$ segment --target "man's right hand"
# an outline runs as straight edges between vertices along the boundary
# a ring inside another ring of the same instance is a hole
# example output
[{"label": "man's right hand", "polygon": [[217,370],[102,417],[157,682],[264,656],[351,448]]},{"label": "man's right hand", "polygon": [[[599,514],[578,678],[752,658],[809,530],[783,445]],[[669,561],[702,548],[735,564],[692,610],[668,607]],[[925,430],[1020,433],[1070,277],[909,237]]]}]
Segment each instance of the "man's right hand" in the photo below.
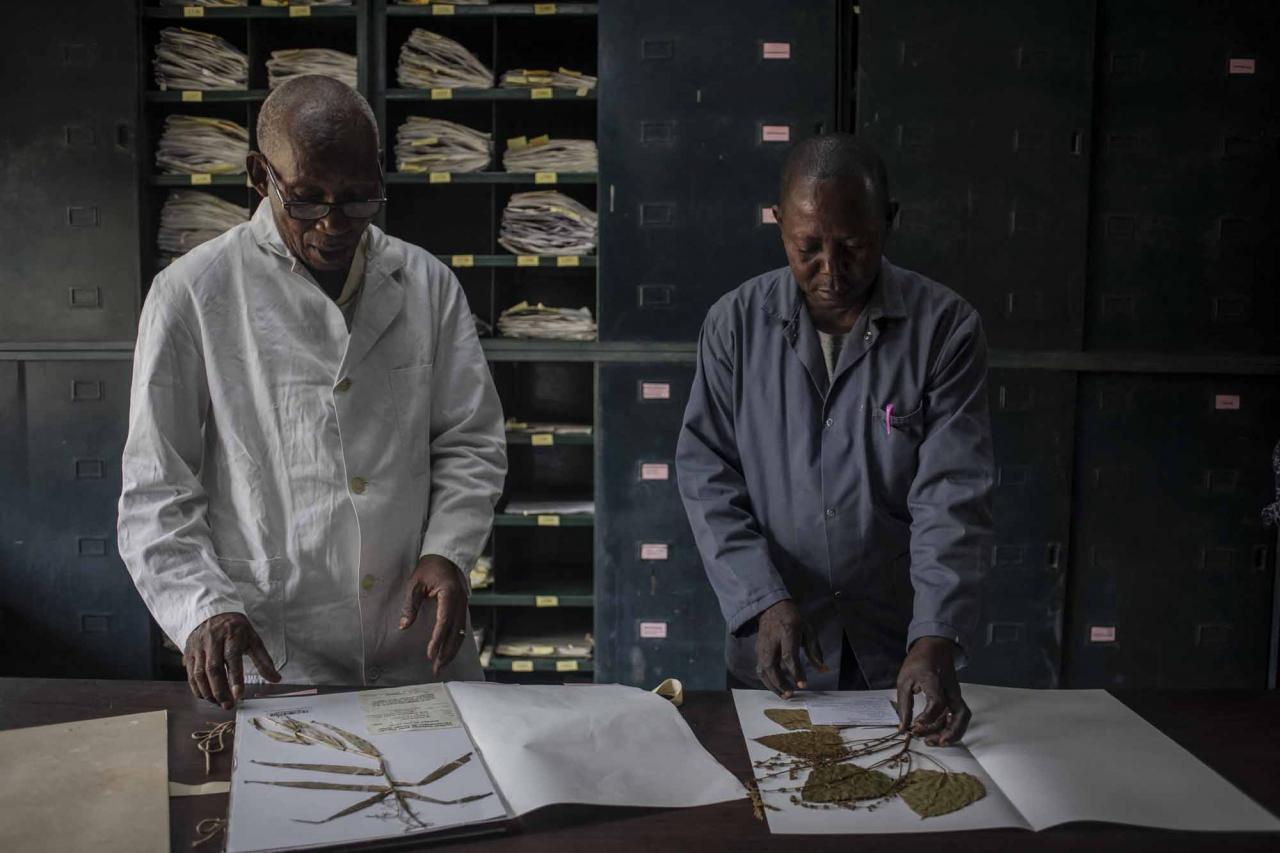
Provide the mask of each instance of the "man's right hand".
[{"label": "man's right hand", "polygon": [[271,683],[282,680],[262,641],[246,617],[238,613],[226,613],[213,616],[197,627],[188,638],[183,659],[191,689],[194,695],[231,710],[244,694],[244,685],[242,656],[248,655],[261,675]]},{"label": "man's right hand", "polygon": [[826,668],[816,636],[810,627],[805,623],[793,601],[787,599],[775,603],[758,616],[757,651],[757,673],[768,689],[784,699],[791,699],[794,689],[807,687],[806,678],[799,652],[802,647],[812,663],[825,673]]}]

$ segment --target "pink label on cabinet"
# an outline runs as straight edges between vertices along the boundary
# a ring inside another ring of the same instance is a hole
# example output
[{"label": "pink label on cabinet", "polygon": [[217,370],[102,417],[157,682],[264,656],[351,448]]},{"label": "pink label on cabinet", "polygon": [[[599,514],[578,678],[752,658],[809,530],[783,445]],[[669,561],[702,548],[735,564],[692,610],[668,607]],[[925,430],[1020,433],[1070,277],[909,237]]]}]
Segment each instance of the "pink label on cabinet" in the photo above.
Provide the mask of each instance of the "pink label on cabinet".
[{"label": "pink label on cabinet", "polygon": [[1237,411],[1241,409],[1241,399],[1239,395],[1219,394],[1221,395],[1215,395],[1214,402],[1216,410]]},{"label": "pink label on cabinet", "polygon": [[669,400],[671,396],[670,383],[650,382],[641,382],[641,397],[645,400]]},{"label": "pink label on cabinet", "polygon": [[641,638],[650,639],[665,639],[668,635],[668,623],[664,622],[641,622],[639,628]]},{"label": "pink label on cabinet", "polygon": [[642,560],[668,560],[669,556],[669,549],[667,543],[641,543],[640,554]]},{"label": "pink label on cabinet", "polygon": [[1256,73],[1256,60],[1243,58],[1230,58],[1228,62],[1228,73],[1234,75],[1252,75]]},{"label": "pink label on cabinet", "polygon": [[789,142],[791,137],[791,129],[789,125],[763,125],[761,129],[761,141],[766,142]]},{"label": "pink label on cabinet", "polygon": [[772,206],[763,206],[760,212],[761,224],[776,224],[777,221]]},{"label": "pink label on cabinet", "polygon": [[643,463],[641,466],[641,480],[669,480],[669,465],[665,463]]},{"label": "pink label on cabinet", "polygon": [[788,42],[764,42],[762,45],[762,58],[768,60],[787,60],[791,59],[791,44]]},{"label": "pink label on cabinet", "polygon": [[1113,626],[1091,626],[1089,637],[1091,643],[1112,643],[1116,641],[1116,628]]}]

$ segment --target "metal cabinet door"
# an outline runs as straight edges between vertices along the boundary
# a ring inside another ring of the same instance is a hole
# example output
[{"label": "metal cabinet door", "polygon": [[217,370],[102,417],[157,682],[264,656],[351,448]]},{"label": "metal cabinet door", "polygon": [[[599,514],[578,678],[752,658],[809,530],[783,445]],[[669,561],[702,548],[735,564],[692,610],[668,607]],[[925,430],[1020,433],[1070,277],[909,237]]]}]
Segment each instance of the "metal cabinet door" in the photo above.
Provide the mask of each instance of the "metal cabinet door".
[{"label": "metal cabinet door", "polygon": [[751,277],[786,263],[775,227],[761,220],[761,211],[776,200],[780,166],[792,142],[836,126],[836,5],[826,0],[781,4],[767,0],[747,0],[732,6],[659,0],[642,4],[605,4],[600,13],[601,99],[599,115],[601,190],[599,319],[601,340],[692,341],[714,299]]},{"label": "metal cabinet door", "polygon": [[0,247],[0,295],[6,306],[0,314],[0,341],[93,341],[130,339],[135,335],[139,288],[138,193],[135,143],[138,77],[138,52],[135,3],[130,0],[105,0],[89,3],[65,0],[14,4],[0,33],[0,50],[9,84],[0,95],[0,113],[6,116],[6,148],[0,162]]},{"label": "metal cabinet door", "polygon": [[597,498],[597,680],[651,686],[667,676],[678,677],[695,689],[724,689],[724,625],[714,593],[707,580],[678,493],[673,462],[678,434],[693,375],[692,367],[661,364],[600,365],[598,398],[600,405]]},{"label": "metal cabinet door", "polygon": [[1081,340],[1088,190],[1088,133],[1091,107],[1093,4],[1068,1],[1029,4],[1006,0],[984,4],[980,13],[968,5],[940,1],[908,3],[862,2],[858,25],[857,128],[886,158],[892,193],[901,205],[898,228],[886,251],[893,260],[955,288],[978,308],[994,348],[1077,348]]}]

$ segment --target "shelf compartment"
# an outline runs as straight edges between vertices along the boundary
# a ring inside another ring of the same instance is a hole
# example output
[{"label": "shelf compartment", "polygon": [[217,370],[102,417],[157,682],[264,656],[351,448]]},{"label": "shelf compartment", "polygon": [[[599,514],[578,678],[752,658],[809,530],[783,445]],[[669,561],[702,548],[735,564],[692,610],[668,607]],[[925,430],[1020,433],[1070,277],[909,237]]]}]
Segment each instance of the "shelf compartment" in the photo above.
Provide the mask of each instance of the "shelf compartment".
[{"label": "shelf compartment", "polygon": [[572,672],[589,673],[594,671],[594,661],[590,659],[513,658],[494,656],[485,670],[489,671],[528,672],[542,672],[559,673]]},{"label": "shelf compartment", "polygon": [[[598,15],[598,3],[507,3],[479,6],[470,5],[432,4],[395,5],[388,3],[385,14],[389,17],[484,17],[505,18],[528,17],[581,17]],[[446,12],[439,11],[446,7],[450,10]]]},{"label": "shelf compartment", "polygon": [[263,101],[270,92],[266,89],[248,89],[246,90],[168,90],[164,91],[150,90],[144,93],[146,102],[159,103],[184,103],[234,102],[249,103]]},{"label": "shelf compartment", "polygon": [[142,14],[143,18],[179,20],[197,23],[203,20],[231,20],[309,18],[354,18],[360,13],[357,5],[341,6],[266,6],[212,7],[191,5],[187,6],[143,7]]},{"label": "shelf compartment", "polygon": [[533,101],[544,100],[567,101],[595,101],[597,97],[597,89],[576,90],[560,89],[496,88],[453,88],[417,89],[392,88],[385,91],[385,98],[389,101],[430,101],[453,100],[508,101]]},{"label": "shelf compartment", "polygon": [[579,514],[567,515],[548,514],[544,515],[525,515],[506,513],[497,513],[494,519],[494,527],[589,527],[594,526],[594,515]]},{"label": "shelf compartment", "polygon": [[595,184],[598,180],[598,174],[593,172],[541,172],[537,173],[483,172],[451,173],[446,172],[420,173],[391,172],[386,175],[388,184],[515,184],[520,185]]},{"label": "shelf compartment", "polygon": [[453,268],[467,268],[476,267],[499,268],[521,267],[528,268],[559,268],[568,269],[589,268],[597,266],[597,258],[593,255],[580,256],[502,255],[468,254],[456,254],[432,252],[440,259]]}]

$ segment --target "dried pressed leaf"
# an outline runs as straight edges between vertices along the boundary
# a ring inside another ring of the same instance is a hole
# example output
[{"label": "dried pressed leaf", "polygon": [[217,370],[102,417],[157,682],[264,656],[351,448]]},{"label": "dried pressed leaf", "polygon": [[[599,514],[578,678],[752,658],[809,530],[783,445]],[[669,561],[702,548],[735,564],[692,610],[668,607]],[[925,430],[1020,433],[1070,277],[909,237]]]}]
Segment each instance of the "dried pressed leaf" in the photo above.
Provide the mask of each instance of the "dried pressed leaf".
[{"label": "dried pressed leaf", "polygon": [[390,795],[391,791],[387,790],[355,804],[329,817],[322,820],[314,820],[295,819],[295,822],[311,824],[321,824],[355,813],[380,802]]},{"label": "dried pressed leaf", "polygon": [[473,756],[473,753],[468,753],[444,765],[429,774],[423,779],[414,786],[423,786],[436,781],[446,776],[469,762]]},{"label": "dried pressed leaf", "polygon": [[778,752],[809,760],[839,758],[844,756],[847,750],[838,732],[834,729],[824,727],[820,728],[764,736],[755,740],[761,744]]},{"label": "dried pressed leaf", "polygon": [[349,747],[344,742],[318,727],[324,724],[308,723],[297,721],[290,721],[296,724],[298,734],[308,740],[326,745],[342,751],[350,751]]},{"label": "dried pressed leaf", "polygon": [[[250,719],[254,728],[264,735],[276,741],[301,745],[311,745],[305,741],[298,738],[292,728],[281,726],[281,722],[268,718],[254,717]],[[268,724],[284,728],[286,731],[278,731],[268,727]]]},{"label": "dried pressed leaf", "polygon": [[335,733],[345,739],[350,745],[363,754],[376,758],[382,758],[382,755],[376,747],[370,742],[337,726],[326,723],[317,722],[316,725],[322,726],[330,731]]},{"label": "dried pressed leaf", "polygon": [[923,770],[914,770],[905,777],[904,784],[899,793],[904,802],[922,818],[944,815],[969,805],[983,798],[987,792],[981,780],[970,774]]},{"label": "dried pressed leaf", "polygon": [[264,766],[299,770],[367,776],[382,776],[381,769],[343,765],[288,763],[267,762],[252,760],[252,763]]},{"label": "dried pressed leaf", "polygon": [[312,781],[268,781],[248,780],[248,784],[259,784],[283,787],[317,790],[331,790],[388,793],[394,789],[389,786],[357,785]]},{"label": "dried pressed leaf", "polygon": [[450,800],[444,800],[433,798],[410,791],[402,790],[398,792],[400,796],[406,797],[421,801],[439,805],[450,805],[468,803],[483,799],[492,796],[492,792],[475,795],[471,795],[456,799]]},{"label": "dried pressed leaf", "polygon": [[801,798],[806,802],[827,803],[846,802],[883,797],[892,791],[894,780],[886,774],[877,770],[869,770],[853,764],[829,764],[816,767],[810,774],[801,792]]},{"label": "dried pressed leaf", "polygon": [[791,731],[804,730],[814,728],[807,710],[802,708],[792,709],[781,709],[772,708],[764,710],[764,715],[773,722]]}]

